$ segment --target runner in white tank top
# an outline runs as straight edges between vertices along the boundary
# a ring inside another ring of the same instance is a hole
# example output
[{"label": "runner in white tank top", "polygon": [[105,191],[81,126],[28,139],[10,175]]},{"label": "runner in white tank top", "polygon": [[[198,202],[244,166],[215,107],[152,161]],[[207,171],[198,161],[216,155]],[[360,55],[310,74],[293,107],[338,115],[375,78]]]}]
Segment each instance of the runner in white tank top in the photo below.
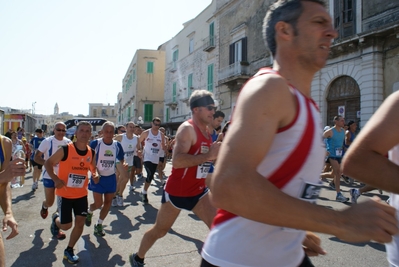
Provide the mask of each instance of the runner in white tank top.
[{"label": "runner in white tank top", "polygon": [[[161,125],[161,119],[157,117],[152,120],[152,127],[144,131],[140,136],[139,140],[137,144],[137,151],[140,157],[144,152],[144,158],[143,160],[147,175],[144,186],[142,190],[142,200],[144,204],[148,204],[147,191],[153,179],[156,169],[159,162],[159,156],[160,150],[165,150],[165,138],[163,133],[158,130]],[[141,147],[141,141],[145,141],[143,150]]]},{"label": "runner in white tank top", "polygon": [[134,164],[134,156],[136,152],[137,143],[139,138],[134,134],[135,128],[135,124],[131,121],[125,124],[126,129],[126,133],[120,134],[122,135],[117,135],[114,139],[120,142],[122,146],[124,153],[124,160],[128,167],[127,171],[128,173],[128,180],[122,179],[118,179],[117,191],[117,195],[113,201],[113,206],[117,205],[118,206],[123,206],[123,192],[129,179],[130,181],[130,190],[134,190],[134,186],[136,170]]},{"label": "runner in white tank top", "polygon": [[[389,231],[387,224],[377,222],[385,219],[378,218],[377,214],[383,213],[384,206],[374,202],[360,203],[340,212],[310,203],[317,199],[319,189],[317,184],[324,157],[320,118],[316,106],[311,98],[311,85],[314,75],[324,66],[329,55],[329,47],[337,34],[332,25],[332,20],[325,6],[319,2],[294,0],[290,1],[280,0],[271,5],[265,19],[265,37],[274,59],[273,66],[274,73],[260,75],[248,81],[242,90],[236,102],[231,124],[221,146],[214,173],[206,179],[211,192],[212,203],[220,209],[214,219],[211,231],[205,242],[202,253],[203,259],[201,266],[274,266],[283,267],[314,266],[306,256],[302,244],[316,255],[325,253],[317,239],[306,236],[304,230],[327,233],[349,242],[369,241],[371,239],[386,240],[388,236],[382,237],[379,233]],[[386,215],[390,219],[394,217]]]}]

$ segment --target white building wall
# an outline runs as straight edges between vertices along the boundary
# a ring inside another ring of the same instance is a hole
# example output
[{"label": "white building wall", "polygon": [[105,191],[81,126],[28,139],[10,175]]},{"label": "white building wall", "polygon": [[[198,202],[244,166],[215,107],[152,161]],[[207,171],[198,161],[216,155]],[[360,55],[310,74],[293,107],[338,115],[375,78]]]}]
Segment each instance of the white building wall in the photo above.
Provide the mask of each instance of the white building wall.
[{"label": "white building wall", "polygon": [[329,61],[326,67],[319,71],[315,76],[312,83],[312,97],[319,106],[324,126],[330,124],[326,121],[327,111],[327,100],[328,91],[332,82],[339,77],[345,75],[352,77],[359,85],[361,96],[361,111],[360,126],[363,127],[365,123],[369,120],[371,116],[381,104],[383,100],[383,61],[382,54],[378,52],[378,48],[371,48],[364,49],[362,53],[349,54],[336,58],[332,61]]}]

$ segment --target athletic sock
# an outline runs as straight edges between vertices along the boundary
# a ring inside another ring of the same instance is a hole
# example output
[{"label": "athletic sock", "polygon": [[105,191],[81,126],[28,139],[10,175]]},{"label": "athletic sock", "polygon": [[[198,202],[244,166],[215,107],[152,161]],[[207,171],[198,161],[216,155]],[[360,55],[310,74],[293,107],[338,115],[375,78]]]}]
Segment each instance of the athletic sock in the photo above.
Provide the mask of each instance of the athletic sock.
[{"label": "athletic sock", "polygon": [[103,220],[99,219],[98,220],[98,224],[102,224],[103,222]]},{"label": "athletic sock", "polygon": [[143,189],[142,192],[142,194],[147,194],[147,191]]}]

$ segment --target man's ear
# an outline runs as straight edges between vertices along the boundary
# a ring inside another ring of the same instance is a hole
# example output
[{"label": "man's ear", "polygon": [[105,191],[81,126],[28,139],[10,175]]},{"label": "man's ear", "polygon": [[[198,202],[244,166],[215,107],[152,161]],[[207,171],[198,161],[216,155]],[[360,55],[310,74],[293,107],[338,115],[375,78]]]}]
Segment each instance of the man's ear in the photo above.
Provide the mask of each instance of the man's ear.
[{"label": "man's ear", "polygon": [[275,28],[276,34],[276,38],[277,36],[280,38],[285,39],[290,38],[293,32],[292,26],[288,23],[286,22],[280,21],[276,23]]}]

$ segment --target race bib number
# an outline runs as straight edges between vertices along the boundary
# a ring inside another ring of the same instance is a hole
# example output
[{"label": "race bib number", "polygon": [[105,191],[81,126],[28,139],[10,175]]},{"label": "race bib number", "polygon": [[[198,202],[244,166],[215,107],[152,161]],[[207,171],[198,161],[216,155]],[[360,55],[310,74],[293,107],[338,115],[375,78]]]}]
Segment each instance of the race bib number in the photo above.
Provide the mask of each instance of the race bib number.
[{"label": "race bib number", "polygon": [[197,166],[197,171],[196,178],[199,179],[204,179],[206,178],[208,174],[210,169],[211,169],[212,163],[210,162],[206,162]]},{"label": "race bib number", "polygon": [[306,182],[305,180],[304,185],[299,197],[302,201],[303,200],[314,203],[316,202],[320,194],[321,189],[322,185],[321,184]]},{"label": "race bib number", "polygon": [[336,148],[335,151],[336,156],[338,157],[342,157],[343,150],[341,149],[343,148]]},{"label": "race bib number", "polygon": [[68,176],[68,180],[67,187],[78,188],[83,188],[84,182],[86,178],[87,177],[83,175],[70,173]]},{"label": "race bib number", "polygon": [[151,148],[151,152],[153,155],[157,155],[159,153],[159,149],[157,148]]},{"label": "race bib number", "polygon": [[200,153],[203,154],[210,152],[209,151],[209,147],[207,146],[201,146],[201,148]]},{"label": "race bib number", "polygon": [[125,160],[129,160],[133,158],[134,154],[134,151],[128,151],[130,152],[125,152],[124,156]]},{"label": "race bib number", "polygon": [[114,167],[114,163],[116,163],[112,160],[101,160],[100,163],[100,170],[108,170]]}]

